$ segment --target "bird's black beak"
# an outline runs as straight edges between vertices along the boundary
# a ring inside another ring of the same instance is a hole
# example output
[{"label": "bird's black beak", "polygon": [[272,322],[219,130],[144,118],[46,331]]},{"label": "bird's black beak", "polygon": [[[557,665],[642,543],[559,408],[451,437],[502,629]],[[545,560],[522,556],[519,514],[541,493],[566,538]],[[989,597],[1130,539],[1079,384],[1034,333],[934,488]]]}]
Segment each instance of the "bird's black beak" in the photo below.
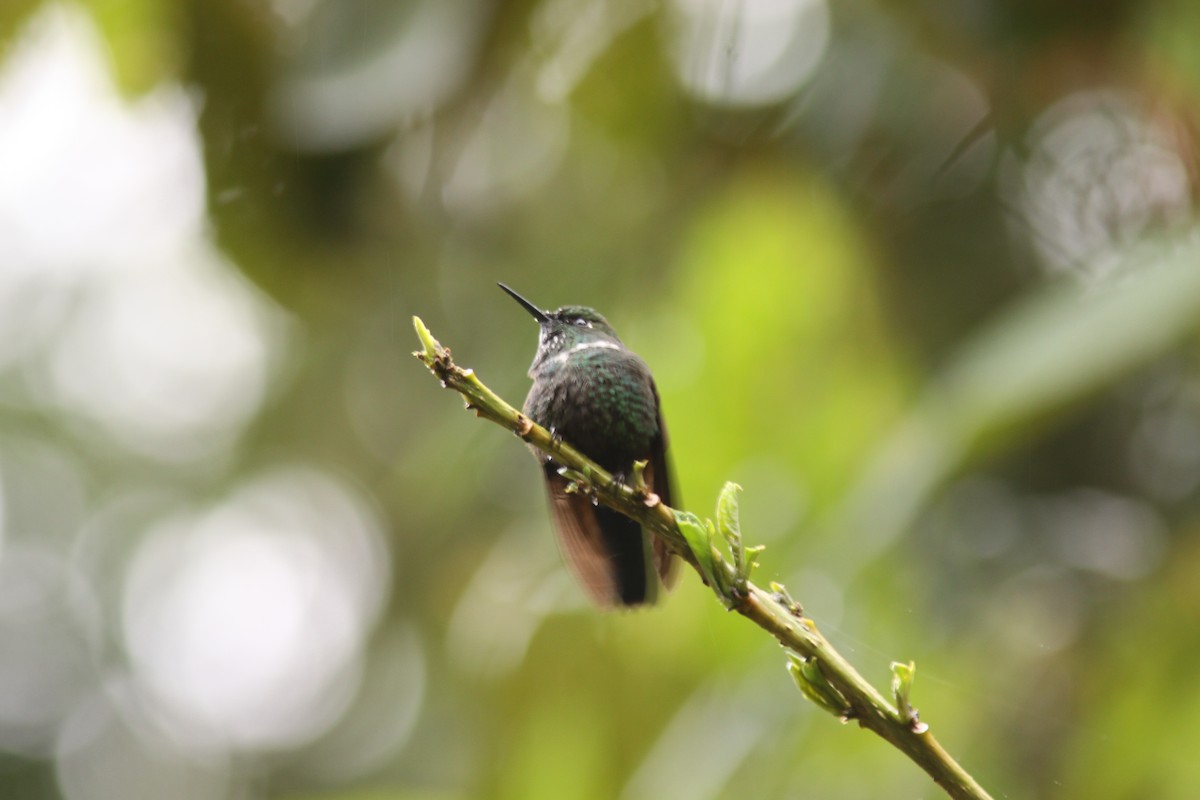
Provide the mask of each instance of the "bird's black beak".
[{"label": "bird's black beak", "polygon": [[508,294],[523,307],[541,324],[549,320],[548,315],[512,289],[503,283],[498,283],[498,286]]}]

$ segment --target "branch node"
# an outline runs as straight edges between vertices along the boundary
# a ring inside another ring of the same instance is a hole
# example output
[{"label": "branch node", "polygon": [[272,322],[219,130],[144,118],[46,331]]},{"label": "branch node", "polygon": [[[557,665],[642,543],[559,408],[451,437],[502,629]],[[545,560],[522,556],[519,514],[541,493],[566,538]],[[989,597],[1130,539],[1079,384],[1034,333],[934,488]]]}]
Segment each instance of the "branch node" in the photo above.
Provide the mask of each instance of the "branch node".
[{"label": "branch node", "polygon": [[534,425],[531,419],[521,412],[517,417],[517,429],[515,432],[521,439],[526,439],[533,430]]},{"label": "branch node", "polygon": [[803,608],[800,603],[794,600],[790,595],[784,585],[776,582],[772,582],[769,584],[772,591],[772,599],[781,606],[792,616],[798,619],[803,619]]}]

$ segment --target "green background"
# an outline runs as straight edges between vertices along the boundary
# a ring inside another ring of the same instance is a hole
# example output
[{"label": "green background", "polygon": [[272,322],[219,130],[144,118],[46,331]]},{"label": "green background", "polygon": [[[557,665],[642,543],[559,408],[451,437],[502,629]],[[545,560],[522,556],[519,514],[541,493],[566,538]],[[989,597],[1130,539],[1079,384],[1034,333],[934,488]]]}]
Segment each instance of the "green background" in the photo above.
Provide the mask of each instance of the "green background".
[{"label": "green background", "polygon": [[939,797],[928,778],[885,742],[825,714],[797,693],[770,638],[721,607],[690,571],[659,608],[601,615],[572,584],[556,554],[535,463],[511,435],[475,420],[411,358],[413,314],[494,390],[519,405],[537,328],[494,284],[503,280],[543,307],[594,305],[656,372],[684,507],[708,515],[725,480],[741,482],[744,537],[765,546],[757,581],[781,581],[867,678],[886,688],[892,659],[918,663],[913,701],[942,743],[997,797],[1192,798],[1200,794],[1200,624],[1200,251],[1192,225],[1197,190],[1200,11],[1190,2],[645,1],[97,0],[81,5],[29,1],[0,5],[0,482],[0,796],[18,798],[260,798],[340,800]]}]

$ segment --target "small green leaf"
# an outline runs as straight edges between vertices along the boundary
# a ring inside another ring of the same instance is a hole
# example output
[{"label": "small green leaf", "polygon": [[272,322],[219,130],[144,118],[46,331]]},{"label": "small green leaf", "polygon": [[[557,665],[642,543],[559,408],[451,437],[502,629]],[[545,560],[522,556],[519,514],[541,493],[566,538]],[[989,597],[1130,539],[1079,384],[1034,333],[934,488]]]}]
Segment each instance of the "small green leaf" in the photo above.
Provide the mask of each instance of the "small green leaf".
[{"label": "small green leaf", "polygon": [[717,506],[717,523],[723,535],[733,547],[740,547],[741,537],[739,515],[739,495],[743,489],[739,484],[732,482],[726,482],[723,487],[719,496]]},{"label": "small green leaf", "polygon": [[891,669],[893,674],[892,689],[897,708],[904,719],[913,725],[915,730],[919,732],[924,729],[924,725],[918,722],[917,711],[910,704],[910,694],[916,671],[915,662],[911,661],[906,664],[898,662],[892,662]]},{"label": "small green leaf", "polygon": [[414,328],[423,347],[423,351],[418,352],[413,354],[428,362],[437,358],[443,349],[439,342],[435,339],[429,330],[418,316],[413,316],[413,320]]},{"label": "small green leaf", "polygon": [[733,594],[732,589],[734,578],[722,551],[717,546],[717,529],[712,520],[706,519],[705,521],[713,564],[713,573],[715,580],[713,587],[727,609],[733,607]]},{"label": "small green leaf", "polygon": [[692,512],[674,511],[677,527],[687,543],[706,582],[726,607],[731,607],[731,598],[729,590],[730,579],[728,566],[713,544],[715,533],[713,523],[709,520],[702,520]]},{"label": "small green leaf", "polygon": [[744,547],[745,561],[745,572],[744,579],[748,580],[751,573],[759,564],[756,557],[766,549],[766,545],[757,545],[750,547]]},{"label": "small green leaf", "polygon": [[740,529],[739,508],[739,496],[743,488],[735,482],[726,482],[720,494],[717,505],[717,523],[723,538],[729,543],[734,572],[733,580],[738,592],[742,593],[753,569],[757,564],[753,557],[763,550],[765,546],[758,546],[750,548],[745,547]]},{"label": "small green leaf", "polygon": [[703,576],[710,586],[715,588],[717,584],[711,542],[710,530],[699,517],[690,512],[680,511],[675,511],[676,524],[695,558]]},{"label": "small green leaf", "polygon": [[910,661],[906,664],[898,662],[892,662],[891,669],[893,676],[892,688],[898,705],[903,706],[907,705],[909,696],[915,673],[915,662]]},{"label": "small green leaf", "polygon": [[821,671],[819,663],[811,659],[805,659],[793,653],[789,653],[787,668],[797,686],[805,697],[815,704],[832,714],[844,720],[850,707],[844,697],[830,684]]}]

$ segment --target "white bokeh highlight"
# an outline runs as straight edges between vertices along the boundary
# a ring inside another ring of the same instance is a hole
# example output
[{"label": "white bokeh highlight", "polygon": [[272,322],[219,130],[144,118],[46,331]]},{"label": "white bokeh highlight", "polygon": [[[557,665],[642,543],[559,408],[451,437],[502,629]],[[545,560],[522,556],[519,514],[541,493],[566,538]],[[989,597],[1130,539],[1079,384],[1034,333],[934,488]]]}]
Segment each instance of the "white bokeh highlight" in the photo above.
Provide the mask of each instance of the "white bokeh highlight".
[{"label": "white bokeh highlight", "polygon": [[257,479],[213,507],[162,522],[134,558],[126,585],[121,618],[135,679],[161,713],[161,723],[178,738],[199,746],[271,749],[299,745],[326,730],[344,710],[357,687],[365,638],[376,619],[390,576],[378,517],[359,493],[329,475],[310,468],[284,468]]},{"label": "white bokeh highlight", "polygon": [[1124,260],[1122,249],[1150,234],[1178,232],[1192,219],[1191,181],[1187,165],[1167,125],[1134,97],[1115,91],[1096,90],[1068,95],[1038,116],[1027,137],[1025,155],[1011,155],[1002,163],[1001,186],[1005,201],[1014,209],[1013,232],[1019,238],[1028,239],[1047,271],[1089,280],[1107,279],[1119,273]]},{"label": "white bokeh highlight", "polygon": [[0,369],[22,367],[28,378],[28,403],[59,408],[84,431],[102,434],[135,453],[169,461],[185,461],[216,454],[233,442],[261,405],[286,332],[286,317],[224,261],[208,237],[205,209],[205,183],[195,104],[179,86],[163,87],[134,102],[122,97],[111,80],[102,41],[87,14],[73,6],[50,4],[30,22],[0,70],[0,242]]},{"label": "white bokeh highlight", "polygon": [[673,65],[680,84],[699,100],[717,105],[756,106],[778,102],[793,94],[810,79],[824,56],[830,37],[830,15],[825,0],[675,0],[670,4]]}]

